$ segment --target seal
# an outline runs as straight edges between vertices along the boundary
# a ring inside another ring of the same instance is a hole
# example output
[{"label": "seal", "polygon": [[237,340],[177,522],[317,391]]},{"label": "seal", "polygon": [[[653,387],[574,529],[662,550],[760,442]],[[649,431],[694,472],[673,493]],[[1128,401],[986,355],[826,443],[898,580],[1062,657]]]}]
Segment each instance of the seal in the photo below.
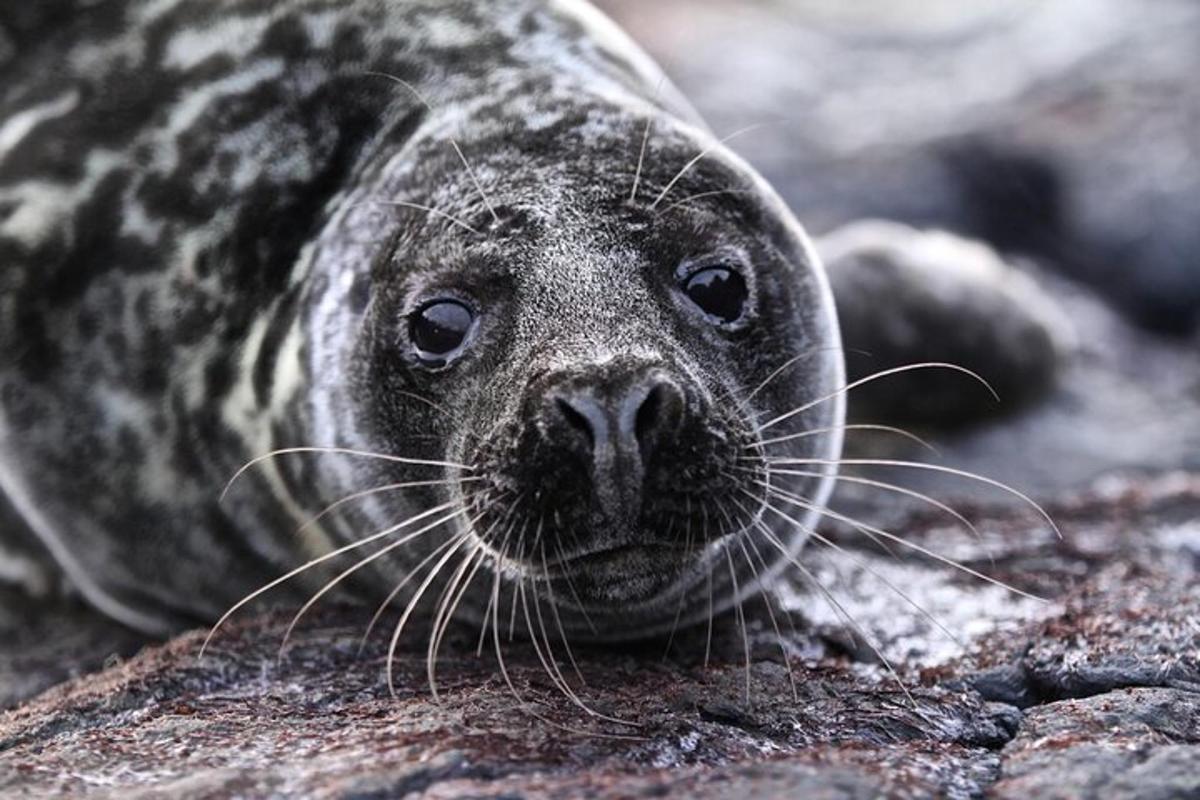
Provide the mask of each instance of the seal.
[{"label": "seal", "polygon": [[[215,619],[259,587],[409,604],[440,593],[439,623],[453,615],[493,625],[532,604],[573,636],[605,640],[651,636],[729,608],[791,563],[827,498],[841,443],[843,369],[833,297],[803,229],[764,180],[714,136],[650,60],[594,8],[575,0],[238,0],[97,0],[4,14],[12,41],[0,112],[0,486],[11,505],[91,603],[123,623],[157,633]],[[767,452],[812,466],[772,476]],[[768,490],[792,497],[788,514],[766,512]]]}]

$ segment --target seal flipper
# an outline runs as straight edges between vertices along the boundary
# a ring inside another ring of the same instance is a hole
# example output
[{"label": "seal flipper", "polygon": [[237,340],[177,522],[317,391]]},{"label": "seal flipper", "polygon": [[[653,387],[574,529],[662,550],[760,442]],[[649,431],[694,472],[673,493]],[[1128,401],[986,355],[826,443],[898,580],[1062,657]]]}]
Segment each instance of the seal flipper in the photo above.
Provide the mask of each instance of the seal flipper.
[{"label": "seal flipper", "polygon": [[836,230],[817,240],[838,308],[850,382],[882,370],[920,362],[947,362],[970,369],[985,378],[1002,398],[998,404],[984,386],[974,385],[969,377],[952,371],[918,370],[867,384],[851,393],[849,408],[854,416],[944,427],[960,426],[1017,410],[1042,396],[1053,384],[1074,338],[1070,323],[1054,301],[1026,274],[1006,263],[986,245],[942,231],[922,231],[892,222],[863,220]]}]

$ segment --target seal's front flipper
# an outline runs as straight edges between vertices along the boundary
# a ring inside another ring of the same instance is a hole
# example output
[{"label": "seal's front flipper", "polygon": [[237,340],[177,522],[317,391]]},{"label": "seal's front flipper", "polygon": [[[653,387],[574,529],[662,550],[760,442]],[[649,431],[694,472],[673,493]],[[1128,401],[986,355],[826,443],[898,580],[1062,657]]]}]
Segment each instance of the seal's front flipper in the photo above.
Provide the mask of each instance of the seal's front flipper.
[{"label": "seal's front flipper", "polygon": [[941,369],[916,369],[867,383],[849,393],[849,411],[855,417],[947,427],[966,424],[1013,411],[1039,398],[1053,383],[1074,339],[1071,324],[1056,303],[1026,274],[1006,263],[986,245],[942,231],[921,231],[897,223],[869,220],[850,224],[819,239],[816,244],[824,260],[836,300],[846,353],[848,379],[852,382],[883,370],[921,362],[946,362],[972,370],[986,379],[1000,397],[999,404],[986,388],[960,372]]}]

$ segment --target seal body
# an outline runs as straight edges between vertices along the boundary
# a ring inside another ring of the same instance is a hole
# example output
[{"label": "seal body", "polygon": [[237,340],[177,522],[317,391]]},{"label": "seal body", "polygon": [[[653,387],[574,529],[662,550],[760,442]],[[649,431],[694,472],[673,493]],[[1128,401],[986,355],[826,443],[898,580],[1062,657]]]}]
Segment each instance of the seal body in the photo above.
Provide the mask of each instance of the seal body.
[{"label": "seal body", "polygon": [[[458,613],[486,620],[513,588],[551,602],[569,630],[601,638],[639,637],[722,610],[787,564],[829,491],[829,463],[839,455],[842,369],[832,297],[800,227],[766,183],[714,138],[654,65],[600,14],[584,3],[535,0],[299,0],[295,1],[103,0],[74,5],[62,16],[5,19],[21,44],[3,66],[0,150],[0,490],[90,601],[124,623],[155,631],[208,620],[283,570],[360,541],[344,564],[367,558],[337,589],[379,602],[410,576],[403,598],[430,584],[459,590]],[[814,459],[810,478],[768,475],[762,440],[807,431],[773,453]],[[775,481],[811,504],[786,521],[764,511],[764,483]],[[341,451],[289,453],[257,463],[220,501],[221,486],[247,462],[273,450],[298,446]],[[328,579],[306,571],[294,585],[316,587]],[[330,502],[354,500],[311,523]]]}]

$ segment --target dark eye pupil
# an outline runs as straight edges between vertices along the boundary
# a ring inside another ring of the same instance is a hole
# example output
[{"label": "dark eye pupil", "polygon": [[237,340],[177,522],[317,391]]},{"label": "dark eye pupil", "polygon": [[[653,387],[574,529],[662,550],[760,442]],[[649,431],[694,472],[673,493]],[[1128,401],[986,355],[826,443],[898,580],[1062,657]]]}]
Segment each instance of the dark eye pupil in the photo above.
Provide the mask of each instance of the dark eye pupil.
[{"label": "dark eye pupil", "polygon": [[461,346],[469,331],[473,318],[472,312],[464,305],[456,301],[436,301],[419,309],[411,321],[411,338],[421,356],[435,358],[447,355]]},{"label": "dark eye pupil", "polygon": [[695,304],[709,315],[725,323],[733,322],[742,315],[748,294],[744,279],[736,272],[725,267],[710,267],[699,270],[688,277],[684,285],[684,291]]}]

